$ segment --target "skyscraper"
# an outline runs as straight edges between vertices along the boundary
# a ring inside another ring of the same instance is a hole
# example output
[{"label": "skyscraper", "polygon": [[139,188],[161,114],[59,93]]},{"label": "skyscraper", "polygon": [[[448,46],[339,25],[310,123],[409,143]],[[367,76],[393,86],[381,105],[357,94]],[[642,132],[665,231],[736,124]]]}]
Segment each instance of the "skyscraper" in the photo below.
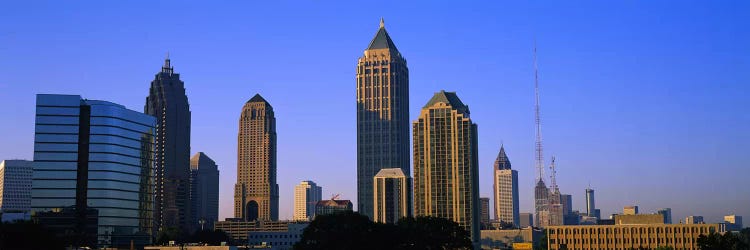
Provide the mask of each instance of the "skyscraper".
[{"label": "skyscraper", "polygon": [[406,61],[396,47],[384,26],[382,18],[379,29],[362,56],[358,60],[356,79],[357,83],[357,194],[358,212],[373,218],[373,178],[382,168],[400,168],[406,176],[410,176],[409,133],[409,72]]},{"label": "skyscraper", "polygon": [[151,243],[154,204],[153,159],[153,144],[156,122],[154,117],[127,109],[123,106],[106,101],[86,100],[76,95],[53,95],[39,94],[37,98],[31,209],[36,212],[60,211],[72,208],[76,210],[74,223],[67,223],[71,231],[80,233],[93,226],[88,224],[91,214],[86,211],[98,211],[97,242],[98,246],[129,246],[132,239],[137,246]]},{"label": "skyscraper", "polygon": [[522,228],[527,228],[525,227],[533,226],[534,221],[532,213],[519,213],[520,217],[520,222],[519,227]]},{"label": "skyscraper", "polygon": [[0,213],[18,212],[22,213],[29,212],[30,208],[31,200],[32,170],[32,162],[25,160],[5,160],[0,163]]},{"label": "skyscraper", "polygon": [[191,210],[193,227],[204,230],[213,228],[214,222],[218,221],[219,193],[219,172],[217,164],[203,152],[197,152],[190,160],[190,192]]},{"label": "skyscraper", "polygon": [[490,199],[486,197],[480,197],[480,222],[482,225],[481,227],[483,228],[490,223],[490,210],[489,212]]},{"label": "skyscraper", "polygon": [[411,190],[412,181],[411,177],[405,175],[400,168],[383,168],[374,176],[374,202],[374,215],[373,219],[375,222],[388,223],[395,223],[400,219],[404,217],[412,217],[412,195]]},{"label": "skyscraper", "polygon": [[476,245],[479,241],[479,206],[477,134],[477,125],[472,122],[468,106],[464,105],[454,92],[440,91],[434,95],[422,109],[418,119],[413,122],[414,162],[414,184],[415,216],[435,216],[453,220],[470,232],[472,242]]},{"label": "skyscraper", "polygon": [[239,120],[237,174],[237,182],[235,186],[235,217],[250,221],[278,221],[279,200],[277,179],[276,136],[276,125],[274,112],[272,106],[257,93],[244,105]]},{"label": "skyscraper", "polygon": [[672,224],[672,219],[671,208],[662,208],[657,211],[658,214],[662,214],[664,218],[664,223],[667,224]]},{"label": "skyscraper", "polygon": [[189,191],[191,114],[187,97],[185,93],[184,82],[180,80],[180,75],[174,72],[169,58],[167,57],[161,71],[157,73],[151,85],[143,112],[157,118],[156,140],[154,149],[155,155],[155,172],[156,190],[155,226],[157,230],[163,230],[167,228],[178,228],[185,232],[191,231],[191,220],[189,198]]},{"label": "skyscraper", "polygon": [[322,198],[322,187],[318,186],[315,182],[308,180],[307,181],[303,181],[295,187],[294,204],[294,212],[293,219],[297,221],[311,221],[315,214],[315,209],[316,205]]},{"label": "skyscraper", "polygon": [[590,188],[586,188],[585,192],[586,202],[586,209],[587,215],[591,217],[596,217],[598,220],[600,217],[600,215],[595,213],[596,206],[595,205],[595,191],[589,187]]},{"label": "skyscraper", "polygon": [[502,144],[493,168],[494,182],[493,184],[495,205],[494,203],[496,220],[504,222],[511,223],[515,226],[520,226],[519,215],[519,199],[518,176],[518,171],[511,169],[511,164]]}]

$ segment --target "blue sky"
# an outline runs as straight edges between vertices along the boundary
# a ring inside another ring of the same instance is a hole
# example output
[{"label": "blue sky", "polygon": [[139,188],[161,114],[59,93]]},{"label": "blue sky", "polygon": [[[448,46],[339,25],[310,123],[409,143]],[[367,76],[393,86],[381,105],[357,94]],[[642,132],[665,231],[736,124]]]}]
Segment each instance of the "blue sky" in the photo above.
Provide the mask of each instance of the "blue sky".
[{"label": "blue sky", "polygon": [[479,125],[480,196],[491,196],[491,166],[502,142],[520,178],[521,212],[532,212],[534,141],[533,104],[533,43],[537,41],[545,157],[556,155],[561,192],[573,194],[574,209],[584,210],[584,188],[590,184],[596,191],[597,204],[605,215],[620,212],[623,206],[637,204],[644,213],[671,206],[675,223],[688,215],[704,215],[708,221],[717,221],[727,213],[750,216],[750,189],[746,188],[750,171],[747,151],[750,147],[750,84],[750,22],[747,15],[750,3],[743,1],[569,1],[508,3],[503,1],[437,2],[272,1],[250,1],[216,4],[151,1],[120,2],[104,1],[46,2],[3,2],[0,15],[0,159],[31,158],[33,150],[34,97],[38,93],[80,94],[85,98],[112,101],[142,112],[150,83],[169,50],[174,67],[185,82],[193,116],[192,152],[204,151],[221,166],[220,218],[232,217],[233,188],[236,178],[236,133],[242,104],[258,92],[273,105],[277,115],[279,184],[281,189],[281,218],[292,218],[293,186],[308,178],[322,185],[325,198],[340,192],[343,198],[356,200],[355,62],[375,34],[380,17],[410,66],[410,117],[415,120],[422,105],[438,90],[454,91],[470,107],[473,120]]}]

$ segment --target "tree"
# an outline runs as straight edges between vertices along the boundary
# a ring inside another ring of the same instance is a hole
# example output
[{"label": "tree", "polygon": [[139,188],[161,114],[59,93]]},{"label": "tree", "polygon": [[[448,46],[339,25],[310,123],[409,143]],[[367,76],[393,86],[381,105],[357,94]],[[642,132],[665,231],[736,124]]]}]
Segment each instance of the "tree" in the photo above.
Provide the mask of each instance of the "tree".
[{"label": "tree", "polygon": [[0,249],[6,250],[27,249],[35,250],[38,249],[64,249],[67,244],[61,239],[57,237],[54,233],[43,226],[29,221],[18,221],[10,223],[0,223]]},{"label": "tree", "polygon": [[468,232],[454,222],[443,218],[431,217],[403,218],[396,225],[375,223],[365,216],[351,212],[332,215],[325,215],[317,216],[304,231],[301,239],[293,248],[297,250],[340,249],[471,249],[472,247]]},{"label": "tree", "polygon": [[700,235],[697,241],[697,246],[702,250],[743,250],[750,249],[750,245],[745,241],[743,239],[744,237],[740,235],[736,235],[730,232],[727,232],[723,234],[719,234],[712,231],[709,235]]},{"label": "tree", "polygon": [[535,246],[534,249],[537,250],[545,250],[549,249],[548,246],[548,242],[547,229],[542,230],[542,234],[539,241],[539,245]]}]

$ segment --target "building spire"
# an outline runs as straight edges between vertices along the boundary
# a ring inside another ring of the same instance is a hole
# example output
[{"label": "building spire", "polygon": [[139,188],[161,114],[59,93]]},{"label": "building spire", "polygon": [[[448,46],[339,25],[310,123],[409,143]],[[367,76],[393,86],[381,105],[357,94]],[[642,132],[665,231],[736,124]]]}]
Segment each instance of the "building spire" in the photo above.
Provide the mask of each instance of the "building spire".
[{"label": "building spire", "polygon": [[173,68],[171,65],[170,57],[169,56],[169,52],[166,52],[166,56],[164,64],[162,68],[162,72],[165,73],[172,74],[173,72]]},{"label": "building spire", "polygon": [[379,28],[384,28],[384,19],[382,16],[380,20]]}]

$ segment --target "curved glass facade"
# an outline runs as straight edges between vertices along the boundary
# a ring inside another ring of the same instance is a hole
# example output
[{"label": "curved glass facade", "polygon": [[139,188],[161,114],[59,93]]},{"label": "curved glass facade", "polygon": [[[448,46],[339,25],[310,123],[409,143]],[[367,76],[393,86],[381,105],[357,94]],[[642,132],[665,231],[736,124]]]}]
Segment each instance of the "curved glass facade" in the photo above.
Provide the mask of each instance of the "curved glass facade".
[{"label": "curved glass facade", "polygon": [[154,191],[153,170],[153,148],[155,120],[152,116],[126,109],[124,106],[104,101],[83,100],[80,96],[66,95],[38,95],[35,140],[33,185],[32,190],[32,211],[53,211],[72,206],[84,206],[98,210],[97,245],[102,246],[116,246],[129,245],[131,241],[149,243],[153,232]]}]

